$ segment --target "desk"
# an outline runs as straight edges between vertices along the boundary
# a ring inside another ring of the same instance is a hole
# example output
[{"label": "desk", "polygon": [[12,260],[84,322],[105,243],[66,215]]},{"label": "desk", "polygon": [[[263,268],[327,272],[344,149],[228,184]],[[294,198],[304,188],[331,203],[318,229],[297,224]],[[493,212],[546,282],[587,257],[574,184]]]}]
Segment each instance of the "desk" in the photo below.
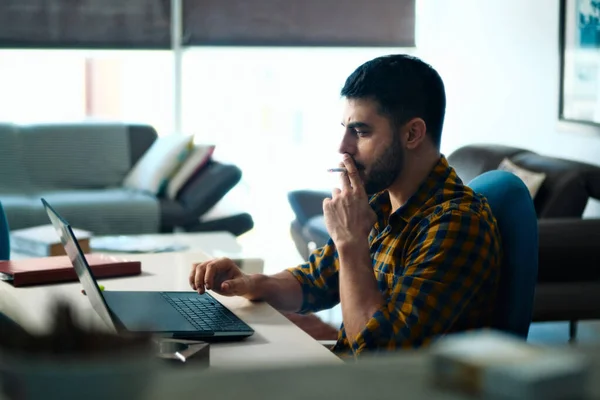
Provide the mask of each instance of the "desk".
[{"label": "desk", "polygon": [[109,239],[117,239],[115,243],[119,243],[118,239],[123,239],[122,245],[133,245],[138,241],[140,246],[148,245],[152,245],[160,247],[165,246],[185,246],[186,250],[181,250],[181,252],[202,252],[214,257],[218,257],[222,254],[241,254],[243,250],[236,237],[232,233],[221,231],[215,232],[202,232],[194,233],[184,232],[114,236],[91,236],[90,244],[93,251],[104,252],[102,248],[97,248]]},{"label": "desk", "polygon": [[[238,342],[211,344],[211,365],[221,367],[244,367],[269,366],[281,364],[323,363],[341,363],[338,358],[266,303],[254,303],[238,297],[225,297],[216,295],[214,296],[257,331],[251,338]],[[85,322],[95,326],[103,326],[86,297],[81,294],[81,286],[79,282],[31,287],[15,288],[5,282],[0,282],[0,300],[13,311],[7,314],[23,316],[22,323],[31,329],[43,329],[48,326],[48,308],[54,299],[61,298],[68,300],[80,314],[84,316]],[[128,255],[127,258],[142,261],[142,276],[105,279],[99,280],[108,290],[146,290],[169,291],[189,291],[188,277],[192,263],[205,260],[209,256],[200,252],[183,252],[177,253],[142,254]]]},{"label": "desk", "polygon": [[[248,273],[262,273],[265,260],[241,246],[234,235],[225,231],[217,231],[215,232],[185,232],[150,234],[111,236],[92,236],[90,243],[93,252],[116,254],[141,253],[150,254],[155,252],[147,251],[135,251],[130,248],[140,249],[158,247],[182,246],[186,248],[176,252],[189,253],[205,253],[212,257],[227,257],[232,259]],[[108,244],[108,240],[112,241],[112,245],[121,245],[130,251],[107,251],[101,247]],[[12,250],[11,259],[33,258],[31,254],[21,254]]]}]

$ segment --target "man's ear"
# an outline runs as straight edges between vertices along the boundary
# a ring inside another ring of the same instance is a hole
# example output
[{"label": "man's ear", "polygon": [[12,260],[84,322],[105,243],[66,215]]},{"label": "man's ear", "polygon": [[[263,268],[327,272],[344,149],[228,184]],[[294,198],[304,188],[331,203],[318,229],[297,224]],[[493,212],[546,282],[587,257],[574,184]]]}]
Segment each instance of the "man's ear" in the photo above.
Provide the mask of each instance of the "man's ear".
[{"label": "man's ear", "polygon": [[406,123],[404,128],[405,134],[405,145],[407,149],[413,149],[417,147],[426,139],[427,133],[427,128],[425,123],[423,119],[419,118],[414,118],[407,123]]}]

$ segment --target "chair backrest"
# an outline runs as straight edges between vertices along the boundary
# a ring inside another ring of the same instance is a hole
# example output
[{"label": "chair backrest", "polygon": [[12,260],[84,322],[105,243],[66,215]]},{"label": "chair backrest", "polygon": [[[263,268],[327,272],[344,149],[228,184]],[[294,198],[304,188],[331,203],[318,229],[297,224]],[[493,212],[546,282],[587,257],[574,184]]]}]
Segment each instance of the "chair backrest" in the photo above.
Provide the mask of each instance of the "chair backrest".
[{"label": "chair backrest", "polygon": [[532,316],[535,288],[537,280],[538,266],[538,222],[532,199],[527,188],[520,178],[510,172],[494,170],[482,174],[472,180],[468,185],[476,192],[486,197],[498,224],[501,237],[502,255],[503,262],[498,295],[494,318],[494,328],[527,339]]},{"label": "chair backrest", "polygon": [[6,260],[10,259],[10,248],[9,231],[8,222],[1,203],[0,204],[0,260]]}]

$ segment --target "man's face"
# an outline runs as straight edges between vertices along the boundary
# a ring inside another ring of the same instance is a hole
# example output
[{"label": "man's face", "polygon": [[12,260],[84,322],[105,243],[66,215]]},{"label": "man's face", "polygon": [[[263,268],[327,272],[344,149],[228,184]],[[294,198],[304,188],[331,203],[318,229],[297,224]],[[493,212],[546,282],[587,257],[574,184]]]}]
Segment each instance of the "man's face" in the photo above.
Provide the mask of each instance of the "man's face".
[{"label": "man's face", "polygon": [[355,162],[365,185],[365,189],[368,194],[373,194],[386,189],[395,181],[402,170],[404,163],[404,151],[402,147],[398,132],[395,132],[389,119],[378,112],[376,101],[365,99],[345,99],[342,126],[344,126],[344,136],[339,149],[340,154],[347,153],[351,155]]}]

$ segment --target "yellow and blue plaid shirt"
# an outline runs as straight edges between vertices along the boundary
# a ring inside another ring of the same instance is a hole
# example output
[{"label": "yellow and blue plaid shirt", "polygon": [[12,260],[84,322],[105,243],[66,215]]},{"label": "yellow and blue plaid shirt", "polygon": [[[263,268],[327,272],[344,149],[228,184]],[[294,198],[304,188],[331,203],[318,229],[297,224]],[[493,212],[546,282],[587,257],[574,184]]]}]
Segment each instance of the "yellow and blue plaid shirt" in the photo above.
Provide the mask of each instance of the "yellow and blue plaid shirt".
[{"label": "yellow and blue plaid shirt", "polygon": [[[334,350],[340,356],[356,356],[365,351],[390,351],[401,348],[418,347],[427,344],[436,337],[452,332],[487,327],[491,322],[499,277],[501,261],[500,237],[496,221],[485,198],[466,187],[442,155],[440,160],[417,191],[407,202],[393,213],[387,191],[371,196],[370,204],[378,216],[369,238],[373,271],[380,291],[387,302],[371,318],[357,337],[348,338],[342,323]],[[314,312],[333,307],[340,302],[339,289],[339,258],[331,238],[326,245],[310,254],[309,262],[288,270],[300,281],[303,293],[301,313]]]}]

